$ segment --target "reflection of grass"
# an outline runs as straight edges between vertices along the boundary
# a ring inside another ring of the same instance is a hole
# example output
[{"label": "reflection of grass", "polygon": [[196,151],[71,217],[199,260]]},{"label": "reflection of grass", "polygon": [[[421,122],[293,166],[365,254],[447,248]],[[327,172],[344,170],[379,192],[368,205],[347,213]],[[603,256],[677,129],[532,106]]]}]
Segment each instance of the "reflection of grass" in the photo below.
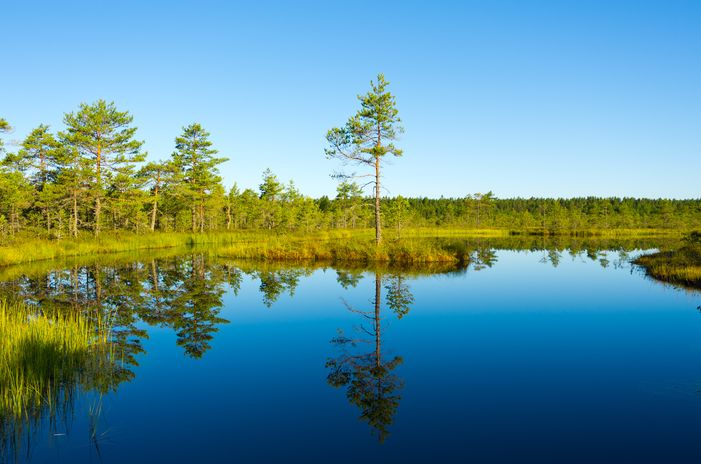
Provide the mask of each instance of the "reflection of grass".
[{"label": "reflection of grass", "polygon": [[688,240],[686,245],[671,251],[663,251],[640,257],[634,262],[646,270],[647,274],[656,279],[671,283],[694,287],[701,288],[701,242],[698,241],[698,235],[692,234]]},{"label": "reflection of grass", "polygon": [[15,450],[24,428],[48,416],[54,424],[55,418],[62,413],[69,414],[69,408],[77,386],[93,387],[101,382],[100,378],[114,363],[114,349],[109,340],[109,330],[100,329],[81,315],[44,314],[38,309],[22,303],[10,303],[0,300],[0,451],[7,446]]}]

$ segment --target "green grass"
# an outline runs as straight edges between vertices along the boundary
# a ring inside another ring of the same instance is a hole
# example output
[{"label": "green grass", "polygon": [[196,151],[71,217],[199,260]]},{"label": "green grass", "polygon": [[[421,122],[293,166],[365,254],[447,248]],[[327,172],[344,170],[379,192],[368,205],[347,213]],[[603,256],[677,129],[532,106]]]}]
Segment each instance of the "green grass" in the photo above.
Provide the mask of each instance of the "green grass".
[{"label": "green grass", "polygon": [[0,451],[16,448],[18,439],[26,427],[30,428],[44,417],[51,417],[51,423],[55,423],[56,417],[70,415],[70,407],[75,390],[80,386],[92,388],[104,382],[104,377],[109,375],[117,358],[115,348],[111,342],[109,330],[77,313],[63,314],[44,314],[38,308],[22,303],[9,303],[0,299]]},{"label": "green grass", "polygon": [[156,233],[141,235],[122,232],[108,233],[97,239],[91,236],[75,239],[52,240],[40,239],[17,239],[10,243],[0,246],[0,266],[6,266],[16,264],[61,258],[133,251],[140,250],[149,250],[208,244],[221,245],[245,238],[246,234],[215,233],[211,234],[163,233]]},{"label": "green grass", "polygon": [[636,264],[644,268],[647,274],[656,279],[666,282],[694,288],[701,288],[701,244],[691,243],[676,249],[658,252],[656,253],[642,256],[635,261]]},{"label": "green grass", "polygon": [[392,261],[403,262],[443,262],[460,260],[459,251],[436,244],[430,246],[420,239],[435,238],[502,240],[510,241],[515,237],[546,237],[551,240],[581,238],[614,239],[666,237],[681,237],[680,233],[667,230],[647,229],[584,230],[555,233],[538,229],[517,230],[495,229],[468,229],[432,227],[404,229],[400,232],[389,228],[384,231],[384,245],[376,250],[373,243],[374,230],[370,229],[313,231],[314,232],[238,231],[197,234],[187,233],[165,233],[159,232],[140,235],[124,232],[105,233],[98,240],[89,235],[76,239],[51,240],[21,237],[0,246],[0,266],[6,266],[47,260],[143,250],[151,250],[192,246],[223,247],[222,256],[240,258],[343,261],[374,262]]},{"label": "green grass", "polygon": [[652,231],[638,235],[641,231],[630,231],[630,235],[602,231],[579,235],[548,235],[489,229],[483,230],[457,229],[410,229],[398,235],[391,230],[386,231],[384,241],[379,247],[374,244],[374,231],[339,231],[323,232],[309,235],[259,236],[254,240],[239,241],[219,248],[214,252],[220,257],[238,259],[260,259],[268,261],[315,261],[335,263],[388,263],[401,265],[439,263],[467,263],[475,250],[487,248],[514,249],[536,249],[561,248],[582,249],[592,247],[602,247],[608,249],[630,248],[652,248],[651,243],[678,237],[666,235],[656,235]]},{"label": "green grass", "polygon": [[91,350],[91,346],[98,342],[94,330],[86,319],[78,315],[48,316],[41,314],[39,310],[22,303],[10,303],[0,300],[0,417],[25,417],[29,411],[37,410],[56,401],[55,395],[66,383],[72,380],[74,375],[83,368]]},{"label": "green grass", "polygon": [[458,263],[468,259],[468,249],[450,240],[419,238],[407,238],[395,240],[386,240],[378,248],[372,238],[353,237],[348,239],[313,237],[315,238],[273,237],[264,240],[238,243],[217,249],[216,253],[218,257],[238,259],[260,259],[268,261],[319,261],[335,263],[349,262],[368,263],[420,264],[427,263]]}]

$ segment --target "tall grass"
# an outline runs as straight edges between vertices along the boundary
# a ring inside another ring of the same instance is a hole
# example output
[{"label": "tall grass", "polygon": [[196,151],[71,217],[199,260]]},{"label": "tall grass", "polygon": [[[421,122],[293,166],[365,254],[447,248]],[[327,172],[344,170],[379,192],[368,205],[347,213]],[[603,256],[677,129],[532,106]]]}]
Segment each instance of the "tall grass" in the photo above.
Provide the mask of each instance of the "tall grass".
[{"label": "tall grass", "polygon": [[123,232],[116,232],[97,238],[87,236],[76,239],[50,240],[29,238],[16,240],[0,247],[0,266],[4,266],[59,258],[123,252],[139,250],[160,249],[209,244],[218,245],[230,243],[234,241],[245,239],[245,234],[216,233],[208,234],[164,233],[156,233],[141,235]]},{"label": "tall grass", "polygon": [[394,240],[387,240],[378,247],[371,238],[337,239],[317,238],[273,238],[252,242],[242,242],[217,249],[216,253],[219,257],[239,259],[259,259],[271,261],[321,261],[335,263],[351,262],[358,263],[384,263],[407,264],[436,263],[458,263],[469,259],[469,250],[458,241],[418,238],[410,238]]},{"label": "tall grass", "polygon": [[51,240],[21,237],[0,246],[0,266],[63,258],[142,250],[149,250],[196,246],[229,247],[225,255],[238,257],[270,259],[319,259],[334,260],[344,256],[346,260],[383,261],[397,259],[416,262],[428,262],[452,260],[453,250],[427,249],[411,239],[436,238],[506,239],[510,237],[616,238],[667,237],[681,235],[675,231],[648,229],[629,229],[564,231],[556,232],[538,229],[509,230],[505,229],[469,229],[435,227],[431,228],[413,228],[400,230],[385,229],[385,245],[377,250],[372,243],[373,229],[338,230],[334,229],[299,232],[256,230],[244,230],[217,232],[199,234],[158,232],[140,235],[126,232],[107,233],[97,239],[90,235],[75,239]]},{"label": "tall grass", "polygon": [[0,455],[7,454],[8,450],[16,449],[25,429],[30,428],[44,417],[55,418],[69,411],[75,389],[81,384],[94,384],[86,377],[98,375],[98,371],[111,364],[115,354],[111,345],[109,330],[77,314],[43,314],[40,309],[21,303],[12,303],[0,301]]},{"label": "tall grass", "polygon": [[673,250],[662,251],[652,254],[639,257],[634,263],[643,267],[648,275],[654,278],[662,281],[689,287],[697,288],[701,288],[701,244],[690,244]]}]

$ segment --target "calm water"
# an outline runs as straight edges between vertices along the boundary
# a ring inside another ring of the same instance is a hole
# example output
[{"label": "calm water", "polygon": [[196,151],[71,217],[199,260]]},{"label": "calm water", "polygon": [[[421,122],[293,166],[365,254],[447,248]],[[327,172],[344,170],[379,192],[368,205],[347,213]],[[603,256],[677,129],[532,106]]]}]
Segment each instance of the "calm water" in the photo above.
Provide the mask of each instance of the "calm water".
[{"label": "calm water", "polygon": [[6,423],[6,435],[20,438],[3,444],[6,459],[21,462],[434,462],[700,462],[701,421],[701,294],[674,289],[647,279],[617,252],[563,253],[540,251],[481,251],[479,261],[464,269],[371,270],[285,267],[226,262],[197,253],[83,264],[43,265],[5,272],[2,291],[37,303],[110,315],[126,367],[111,380],[111,389],[102,395],[86,386],[78,386],[59,413],[47,414],[34,424]]}]

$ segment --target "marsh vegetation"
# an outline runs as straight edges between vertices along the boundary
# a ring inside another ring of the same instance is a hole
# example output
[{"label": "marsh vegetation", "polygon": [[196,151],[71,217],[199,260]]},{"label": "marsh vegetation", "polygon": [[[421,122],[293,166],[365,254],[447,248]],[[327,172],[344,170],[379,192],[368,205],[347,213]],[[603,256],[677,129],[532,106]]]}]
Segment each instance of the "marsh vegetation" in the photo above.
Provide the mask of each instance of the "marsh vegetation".
[{"label": "marsh vegetation", "polygon": [[115,389],[119,383],[129,378],[129,372],[122,364],[123,360],[119,345],[113,342],[110,321],[101,320],[79,311],[63,311],[51,305],[43,306],[21,302],[11,303],[0,297],[0,457],[4,460],[16,459],[23,445],[23,440],[31,439],[42,422],[54,424],[71,416],[72,401],[77,395],[93,391],[103,394]]}]

